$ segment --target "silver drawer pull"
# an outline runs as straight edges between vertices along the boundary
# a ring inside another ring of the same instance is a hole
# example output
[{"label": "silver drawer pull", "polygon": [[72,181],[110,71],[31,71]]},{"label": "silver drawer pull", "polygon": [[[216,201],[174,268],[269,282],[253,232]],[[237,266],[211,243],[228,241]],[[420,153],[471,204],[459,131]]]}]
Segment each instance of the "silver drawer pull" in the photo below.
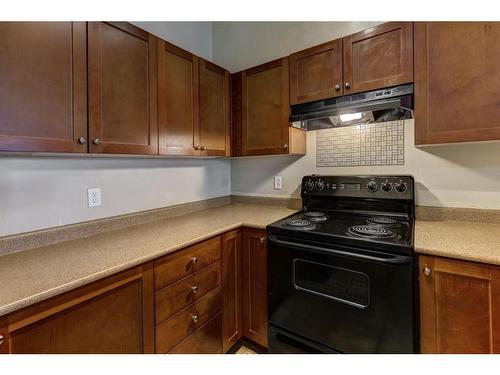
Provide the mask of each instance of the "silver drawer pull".
[{"label": "silver drawer pull", "polygon": [[198,262],[198,258],[196,256],[191,258],[191,262],[192,264],[196,264]]},{"label": "silver drawer pull", "polygon": [[0,335],[0,344],[1,346],[4,342],[4,336],[2,335]]},{"label": "silver drawer pull", "polygon": [[197,293],[198,289],[198,286],[192,285],[190,289],[192,293]]},{"label": "silver drawer pull", "polygon": [[430,276],[432,274],[432,270],[427,266],[426,265],[423,269],[423,272],[425,276]]},{"label": "silver drawer pull", "polygon": [[265,237],[261,237],[260,240],[261,243],[263,244],[265,241]]},{"label": "silver drawer pull", "polygon": [[198,323],[199,318],[198,314],[191,314],[191,319],[193,323]]}]

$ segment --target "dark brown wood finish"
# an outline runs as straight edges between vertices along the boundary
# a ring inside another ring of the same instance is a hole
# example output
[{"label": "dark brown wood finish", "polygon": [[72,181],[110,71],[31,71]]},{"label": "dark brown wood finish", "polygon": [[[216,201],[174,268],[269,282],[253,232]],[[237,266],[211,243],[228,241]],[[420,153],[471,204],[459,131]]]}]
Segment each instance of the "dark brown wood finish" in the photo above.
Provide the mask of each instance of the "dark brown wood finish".
[{"label": "dark brown wood finish", "polygon": [[193,156],[200,155],[199,144],[199,58],[192,54],[163,40],[158,40],[158,99],[159,105],[158,109],[159,119],[159,154],[174,155],[189,155]]},{"label": "dark brown wood finish", "polygon": [[8,345],[11,353],[152,353],[154,349],[153,312],[152,288],[152,267],[150,263],[129,270],[16,312],[8,316]]},{"label": "dark brown wood finish", "polygon": [[156,327],[156,353],[167,353],[183,340],[190,336],[213,317],[220,313],[221,309],[221,291],[219,287],[191,305],[182,310],[171,318],[165,322]]},{"label": "dark brown wood finish", "polygon": [[222,327],[222,316],[219,314],[199,329],[192,335],[183,341],[168,353],[170,354],[222,354],[222,339],[221,335]]},{"label": "dark brown wood finish", "polygon": [[344,37],[343,41],[344,59],[343,69],[344,81],[344,94],[349,94],[383,88],[411,82],[413,81],[413,22],[388,22],[360,32]]},{"label": "dark brown wood finish", "polygon": [[241,94],[242,84],[242,73],[231,74],[231,118],[232,140],[232,156],[243,156],[242,145],[243,136],[242,129],[242,98]]},{"label": "dark brown wood finish", "polygon": [[127,23],[88,22],[89,109],[90,152],[96,153],[131,154],[158,154],[158,147],[156,38],[147,32]]},{"label": "dark brown wood finish", "polygon": [[242,156],[257,155],[288,154],[289,143],[289,83],[289,58],[285,57],[241,72],[242,82]]},{"label": "dark brown wood finish", "polygon": [[500,95],[497,90],[500,85],[500,70],[497,63],[500,58],[500,22],[417,22],[415,26],[415,143],[419,145],[429,144],[474,141],[495,140],[500,139]]},{"label": "dark brown wood finish", "polygon": [[199,125],[199,144],[201,148],[201,155],[206,156],[230,156],[230,147],[231,135],[230,131],[229,84],[229,72],[212,63],[200,58],[199,69],[199,83],[200,81],[199,94],[200,98],[199,105],[200,120]]},{"label": "dark brown wood finish", "polygon": [[155,290],[157,291],[199,270],[220,259],[221,240],[220,236],[217,236],[179,251],[161,258],[154,261],[154,282]]},{"label": "dark brown wood finish", "polygon": [[268,347],[268,342],[267,327],[268,323],[267,308],[267,255],[266,230],[260,230],[244,228],[242,232],[243,291],[243,335],[247,338],[255,342],[264,347]]},{"label": "dark brown wood finish", "polygon": [[222,349],[224,353],[226,352],[240,340],[243,334],[242,292],[243,292],[241,237],[241,230],[235,230],[222,235],[222,271],[223,311],[223,323],[222,328],[223,336]]},{"label": "dark brown wood finish", "polygon": [[421,341],[421,352],[426,353],[500,353],[500,267],[429,256],[421,256],[419,260],[420,270]]},{"label": "dark brown wood finish", "polygon": [[157,325],[166,320],[176,313],[192,303],[198,300],[221,284],[221,266],[220,262],[215,262],[196,273],[181,280],[159,291],[155,295],[155,322]]},{"label": "dark brown wood finish", "polygon": [[86,26],[85,22],[0,22],[0,151],[57,152],[87,152],[87,81]]},{"label": "dark brown wood finish", "polygon": [[343,94],[342,55],[342,39],[337,39],[290,55],[290,104],[297,104],[340,96]]}]

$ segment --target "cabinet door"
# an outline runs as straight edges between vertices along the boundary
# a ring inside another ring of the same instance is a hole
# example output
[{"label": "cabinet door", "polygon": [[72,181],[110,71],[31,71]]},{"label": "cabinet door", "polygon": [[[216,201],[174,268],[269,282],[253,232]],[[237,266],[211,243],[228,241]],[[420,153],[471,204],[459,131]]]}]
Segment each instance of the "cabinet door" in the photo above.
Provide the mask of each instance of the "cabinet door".
[{"label": "cabinet door", "polygon": [[261,155],[288,154],[289,114],[289,58],[285,57],[250,69],[242,72],[242,155]]},{"label": "cabinet door", "polygon": [[500,140],[500,94],[498,90],[500,86],[500,70],[498,64],[500,57],[500,22],[424,22],[415,24],[415,144],[425,144],[493,140]]},{"label": "cabinet door", "polygon": [[142,154],[158,154],[157,103],[156,44],[155,37],[136,27],[126,23],[90,22],[88,26],[89,82],[89,118],[90,152],[97,153]]},{"label": "cabinet door", "polygon": [[167,42],[158,40],[158,65],[159,85],[158,89],[159,115],[159,154],[174,155],[199,155],[198,147],[199,143],[198,135],[199,121],[199,86],[198,57]]},{"label": "cabinet door", "polygon": [[8,342],[11,353],[60,354],[67,353],[154,353],[153,281],[152,274],[152,264],[130,270],[86,286],[39,304],[9,315],[9,333]]},{"label": "cabinet door", "polygon": [[302,103],[335,97],[343,94],[342,69],[342,39],[338,39],[290,55],[290,100],[292,105]]},{"label": "cabinet door", "polygon": [[419,260],[420,270],[421,345],[422,353],[500,353],[500,267],[491,266],[468,262],[428,256],[421,256]]},{"label": "cabinet door", "polygon": [[243,140],[242,131],[242,94],[241,90],[242,78],[242,74],[240,71],[239,73],[231,74],[231,123],[232,143],[231,148],[232,156],[242,156],[242,138]]},{"label": "cabinet door", "polygon": [[344,57],[344,93],[348,94],[366,91],[408,83],[413,81],[413,22],[389,22],[345,37],[343,41]]},{"label": "cabinet door", "polygon": [[244,228],[242,234],[243,270],[243,335],[247,338],[265,347],[268,345],[268,333],[267,290],[267,257],[266,234],[265,230],[248,229]]},{"label": "cabinet door", "polygon": [[87,77],[86,54],[86,22],[0,22],[0,151],[57,152],[87,152]]},{"label": "cabinet door", "polygon": [[223,324],[222,328],[223,336],[223,353],[227,352],[242,337],[243,327],[242,300],[242,264],[241,241],[241,234],[240,230],[235,230],[222,235],[222,277],[223,299]]},{"label": "cabinet door", "polygon": [[199,144],[201,148],[201,154],[208,156],[230,156],[229,103],[229,73],[225,70],[207,61],[200,59],[199,67],[200,91],[199,112],[200,110],[199,135]]}]

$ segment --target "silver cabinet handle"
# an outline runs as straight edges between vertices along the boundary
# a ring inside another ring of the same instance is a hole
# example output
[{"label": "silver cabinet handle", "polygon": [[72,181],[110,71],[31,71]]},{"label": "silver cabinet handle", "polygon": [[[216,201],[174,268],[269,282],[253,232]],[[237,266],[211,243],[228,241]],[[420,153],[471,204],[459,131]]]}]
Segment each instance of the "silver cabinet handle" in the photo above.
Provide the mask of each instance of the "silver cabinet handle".
[{"label": "silver cabinet handle", "polygon": [[199,148],[203,151],[206,151],[207,150],[207,146],[202,146]]},{"label": "silver cabinet handle", "polygon": [[335,86],[335,90],[337,91],[340,90],[340,84],[336,84]]},{"label": "silver cabinet handle", "polygon": [[350,83],[349,82],[345,82],[345,88],[350,88]]},{"label": "silver cabinet handle", "polygon": [[82,144],[82,145],[87,143],[87,141],[85,137],[81,137],[78,139],[78,143]]},{"label": "silver cabinet handle", "polygon": [[193,146],[194,150],[199,150],[200,148],[200,146]]},{"label": "silver cabinet handle", "polygon": [[261,237],[260,240],[261,243],[263,244],[265,241],[265,237]]},{"label": "silver cabinet handle", "polygon": [[198,314],[191,314],[191,319],[193,323],[197,323],[199,319],[199,318]]},{"label": "silver cabinet handle", "polygon": [[284,144],[283,147],[283,149],[288,149],[288,144]]},{"label": "silver cabinet handle", "polygon": [[190,289],[192,293],[195,293],[193,294],[197,293],[198,289],[198,286],[194,286],[193,284]]},{"label": "silver cabinet handle", "polygon": [[4,342],[4,336],[2,335],[0,335],[0,344],[1,346]]},{"label": "silver cabinet handle", "polygon": [[192,264],[196,264],[198,262],[198,258],[196,256],[191,258],[191,262]]},{"label": "silver cabinet handle", "polygon": [[97,145],[101,144],[101,140],[100,138],[96,138],[97,139],[94,139],[93,143],[95,144],[93,145]]},{"label": "silver cabinet handle", "polygon": [[432,274],[432,270],[427,266],[426,265],[423,269],[423,272],[425,276],[430,276]]}]

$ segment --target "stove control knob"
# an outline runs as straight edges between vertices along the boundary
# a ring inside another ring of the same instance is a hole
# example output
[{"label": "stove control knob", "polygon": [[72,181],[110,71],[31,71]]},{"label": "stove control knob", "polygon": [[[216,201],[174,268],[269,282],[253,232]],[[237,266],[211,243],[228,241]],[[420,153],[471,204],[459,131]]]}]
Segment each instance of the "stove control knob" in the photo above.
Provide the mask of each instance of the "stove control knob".
[{"label": "stove control knob", "polygon": [[386,192],[390,192],[392,189],[392,184],[390,182],[386,181],[382,183],[381,186],[382,191]]},{"label": "stove control knob", "polygon": [[322,180],[318,180],[316,183],[316,189],[319,191],[323,190],[325,186],[325,182]]},{"label": "stove control knob", "polygon": [[305,182],[305,189],[309,191],[313,190],[314,188],[314,184],[312,180],[310,179]]},{"label": "stove control knob", "polygon": [[407,184],[400,180],[399,182],[395,184],[395,190],[398,192],[402,193],[406,191],[407,189]]},{"label": "stove control knob", "polygon": [[367,187],[368,191],[372,192],[376,192],[378,189],[378,185],[376,181],[372,180],[367,183]]}]

